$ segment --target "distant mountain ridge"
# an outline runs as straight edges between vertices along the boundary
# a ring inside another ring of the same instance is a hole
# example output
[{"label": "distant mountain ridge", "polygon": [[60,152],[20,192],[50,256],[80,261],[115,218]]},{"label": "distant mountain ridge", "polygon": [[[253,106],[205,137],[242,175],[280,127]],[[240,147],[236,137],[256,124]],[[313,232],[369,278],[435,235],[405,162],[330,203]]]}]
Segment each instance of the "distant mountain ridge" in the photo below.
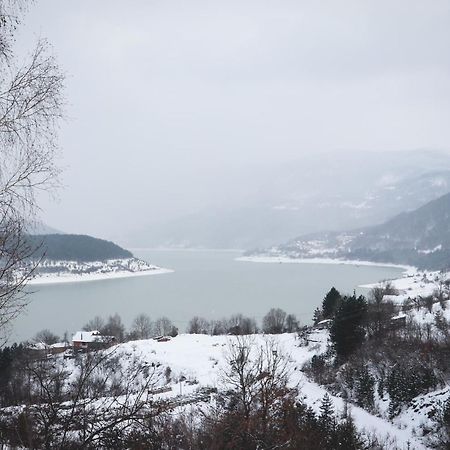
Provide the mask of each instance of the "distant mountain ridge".
[{"label": "distant mountain ridge", "polygon": [[112,259],[134,258],[131,252],[110,241],[96,238],[86,235],[64,234],[41,234],[39,235],[28,235],[28,239],[31,246],[36,249],[35,253],[33,257],[46,259],[56,261],[76,261],[83,262],[104,261]]},{"label": "distant mountain ridge", "polygon": [[266,252],[255,252],[256,254],[267,253],[273,256],[286,256],[294,258],[328,257],[412,265],[425,269],[446,269],[450,267],[450,192],[412,211],[402,213],[379,225],[360,228],[351,231],[318,233],[301,236]]},{"label": "distant mountain ridge", "polygon": [[313,155],[301,155],[294,161],[277,165],[249,167],[244,172],[230,175],[226,196],[218,196],[208,204],[168,220],[154,217],[152,223],[139,222],[139,228],[132,233],[116,237],[118,241],[132,247],[252,248],[276,245],[297,236],[318,231],[355,229],[383,222],[404,211],[411,211],[445,194],[450,191],[450,153],[422,150],[398,152],[335,152]]}]

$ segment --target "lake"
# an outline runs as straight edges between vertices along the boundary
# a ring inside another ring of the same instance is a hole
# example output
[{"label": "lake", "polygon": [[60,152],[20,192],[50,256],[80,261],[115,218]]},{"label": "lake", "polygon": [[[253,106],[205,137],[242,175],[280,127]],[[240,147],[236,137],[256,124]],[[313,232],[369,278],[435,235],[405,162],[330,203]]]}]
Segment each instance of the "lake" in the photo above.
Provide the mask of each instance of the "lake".
[{"label": "lake", "polygon": [[134,255],[156,265],[176,270],[169,274],[85,282],[34,286],[26,312],[16,319],[11,341],[19,341],[32,338],[38,331],[47,328],[61,336],[66,330],[70,334],[78,330],[90,319],[97,315],[105,317],[118,312],[126,326],[130,325],[134,317],[143,311],[153,319],[165,315],[171,319],[182,332],[192,316],[199,315],[211,319],[218,319],[236,313],[242,313],[260,321],[270,307],[279,307],[290,313],[295,313],[302,324],[310,323],[314,309],[319,305],[327,291],[333,286],[344,293],[352,293],[355,288],[358,294],[366,292],[358,285],[399,277],[402,273],[402,269],[389,267],[325,264],[273,264],[236,261],[240,253],[236,251],[198,250],[135,250]]}]

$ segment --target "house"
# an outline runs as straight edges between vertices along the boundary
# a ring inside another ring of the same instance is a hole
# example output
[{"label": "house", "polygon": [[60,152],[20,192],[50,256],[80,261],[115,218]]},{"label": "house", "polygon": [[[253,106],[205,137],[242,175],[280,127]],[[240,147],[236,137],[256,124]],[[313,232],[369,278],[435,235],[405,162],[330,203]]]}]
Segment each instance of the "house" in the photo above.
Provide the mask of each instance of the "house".
[{"label": "house", "polygon": [[35,342],[28,345],[27,348],[31,355],[36,358],[43,358],[58,354],[64,352],[69,346],[69,342],[61,342],[55,343],[50,345],[43,342]]},{"label": "house", "polygon": [[74,351],[79,351],[96,350],[106,348],[113,344],[115,341],[115,337],[102,335],[97,329],[92,331],[80,331],[76,332],[72,339],[72,343]]},{"label": "house", "polygon": [[42,342],[33,342],[35,343],[31,343],[26,347],[30,355],[33,359],[45,359],[48,353],[48,345]]},{"label": "house", "polygon": [[49,352],[52,354],[57,354],[65,352],[69,347],[70,346],[68,342],[60,342],[52,344],[49,347]]}]

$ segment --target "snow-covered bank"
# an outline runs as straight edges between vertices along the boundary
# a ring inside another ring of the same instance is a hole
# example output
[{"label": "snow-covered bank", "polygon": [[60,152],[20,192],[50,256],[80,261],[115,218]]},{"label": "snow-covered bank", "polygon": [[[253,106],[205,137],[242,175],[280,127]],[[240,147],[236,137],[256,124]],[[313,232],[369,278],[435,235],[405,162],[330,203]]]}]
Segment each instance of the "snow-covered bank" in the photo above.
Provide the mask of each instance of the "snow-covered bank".
[{"label": "snow-covered bank", "polygon": [[[121,364],[125,366],[138,359],[149,365],[153,363],[163,372],[170,368],[171,380],[166,386],[169,392],[154,395],[153,400],[174,398],[180,394],[186,397],[202,387],[213,387],[222,392],[228,388],[222,374],[226,367],[227,351],[236,338],[231,336],[215,336],[182,334],[166,342],[151,340],[132,341],[112,348],[120,358]],[[315,345],[301,346],[296,334],[264,335],[253,335],[249,337],[252,347],[256,352],[260,345],[264,344],[266,339],[272,339],[278,344],[281,351],[288,357],[290,369],[289,384],[299,388],[299,396],[310,406],[318,412],[324,394],[329,393],[336,412],[342,412],[345,408],[343,399],[332,395],[321,386],[309,380],[301,368],[315,355],[323,353],[327,348],[328,332],[324,330],[317,330],[310,336]],[[403,428],[383,418],[375,416],[361,408],[351,405],[351,413],[358,429],[377,435],[393,449],[423,449],[427,448],[413,432],[411,428]],[[180,379],[186,380],[180,383]]]},{"label": "snow-covered bank", "polygon": [[45,260],[39,264],[34,277],[28,284],[33,285],[95,281],[142,276],[165,274],[173,272],[173,270],[152,265],[144,261],[134,258],[128,258],[103,261],[86,262],[66,261],[51,261]]},{"label": "snow-covered bank", "polygon": [[[398,295],[394,295],[390,296],[390,300],[392,300],[396,303],[400,303],[409,298],[426,297],[432,295],[435,291],[440,289],[440,286],[450,275],[449,273],[442,273],[438,271],[426,271],[412,270],[405,273],[404,276],[396,279],[389,280],[390,284],[398,291]],[[361,285],[360,287],[370,289],[381,286],[384,282]]]},{"label": "snow-covered bank", "polygon": [[285,256],[242,256],[235,259],[237,261],[263,263],[287,263],[310,264],[322,264],[345,265],[367,266],[388,267],[403,269],[406,274],[416,273],[417,269],[411,266],[386,263],[380,263],[368,261],[350,260],[327,258],[292,258]]},{"label": "snow-covered bank", "polygon": [[56,275],[44,275],[34,278],[26,284],[30,285],[59,284],[60,283],[70,283],[107,280],[114,279],[134,277],[156,275],[172,273],[174,271],[170,269],[160,268],[157,268],[139,272],[132,272],[120,271],[116,272],[99,274],[67,274],[63,273]]}]

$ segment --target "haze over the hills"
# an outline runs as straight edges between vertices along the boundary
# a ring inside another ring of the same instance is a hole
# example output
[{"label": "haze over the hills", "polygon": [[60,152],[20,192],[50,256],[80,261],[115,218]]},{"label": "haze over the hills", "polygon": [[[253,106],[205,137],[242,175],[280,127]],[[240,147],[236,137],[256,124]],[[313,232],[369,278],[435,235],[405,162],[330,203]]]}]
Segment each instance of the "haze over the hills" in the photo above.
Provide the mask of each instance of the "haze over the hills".
[{"label": "haze over the hills", "polygon": [[412,265],[424,269],[437,270],[448,269],[450,265],[450,192],[412,211],[402,213],[379,225],[372,226],[338,232],[332,231],[321,233],[315,233],[298,237],[271,249],[253,252],[253,254],[300,259],[305,258],[326,258],[356,260]]},{"label": "haze over the hills", "polygon": [[[415,186],[413,173],[405,171],[401,156],[387,157],[388,152],[409,149],[450,149],[449,60],[450,12],[448,1],[312,2],[227,1],[151,2],[139,1],[125,4],[106,0],[67,2],[44,0],[32,3],[17,36],[17,48],[25,54],[37,34],[48,38],[66,74],[68,119],[60,132],[62,179],[63,188],[57,193],[59,202],[40,197],[43,221],[59,230],[105,237],[126,243],[140,230],[145,241],[136,245],[180,243],[191,245],[244,246],[292,237],[323,223],[337,228],[348,227],[349,217],[361,224],[379,220],[401,210],[394,195],[388,196],[381,186],[395,181],[404,185],[404,210],[416,206],[405,199],[408,183]],[[364,195],[379,194],[379,202],[385,202],[386,214],[374,206],[375,214],[353,207],[367,200]],[[354,163],[342,156],[342,149],[351,149],[360,158]],[[325,152],[321,165],[302,162]],[[305,218],[315,213],[310,204],[324,205],[316,218]],[[341,172],[346,164],[355,164],[353,172]],[[434,165],[433,170],[446,170],[449,164]],[[333,198],[333,183],[343,201]],[[336,203],[349,203],[339,211],[334,211]],[[358,176],[364,185],[354,193]],[[379,156],[364,156],[370,150]],[[305,203],[306,210],[295,210]]]},{"label": "haze over the hills", "polygon": [[227,202],[218,201],[193,214],[182,216],[175,220],[143,225],[132,235],[122,235],[120,240],[131,246],[165,246],[251,249],[278,244],[301,234],[327,230],[338,230],[378,224],[402,212],[412,210],[450,191],[450,154],[427,151],[409,152],[341,152],[338,159],[331,153],[323,155],[309,155],[290,163],[250,171],[240,179],[233,178],[232,183],[254,182],[251,190],[243,189],[241,196],[230,197]]}]

